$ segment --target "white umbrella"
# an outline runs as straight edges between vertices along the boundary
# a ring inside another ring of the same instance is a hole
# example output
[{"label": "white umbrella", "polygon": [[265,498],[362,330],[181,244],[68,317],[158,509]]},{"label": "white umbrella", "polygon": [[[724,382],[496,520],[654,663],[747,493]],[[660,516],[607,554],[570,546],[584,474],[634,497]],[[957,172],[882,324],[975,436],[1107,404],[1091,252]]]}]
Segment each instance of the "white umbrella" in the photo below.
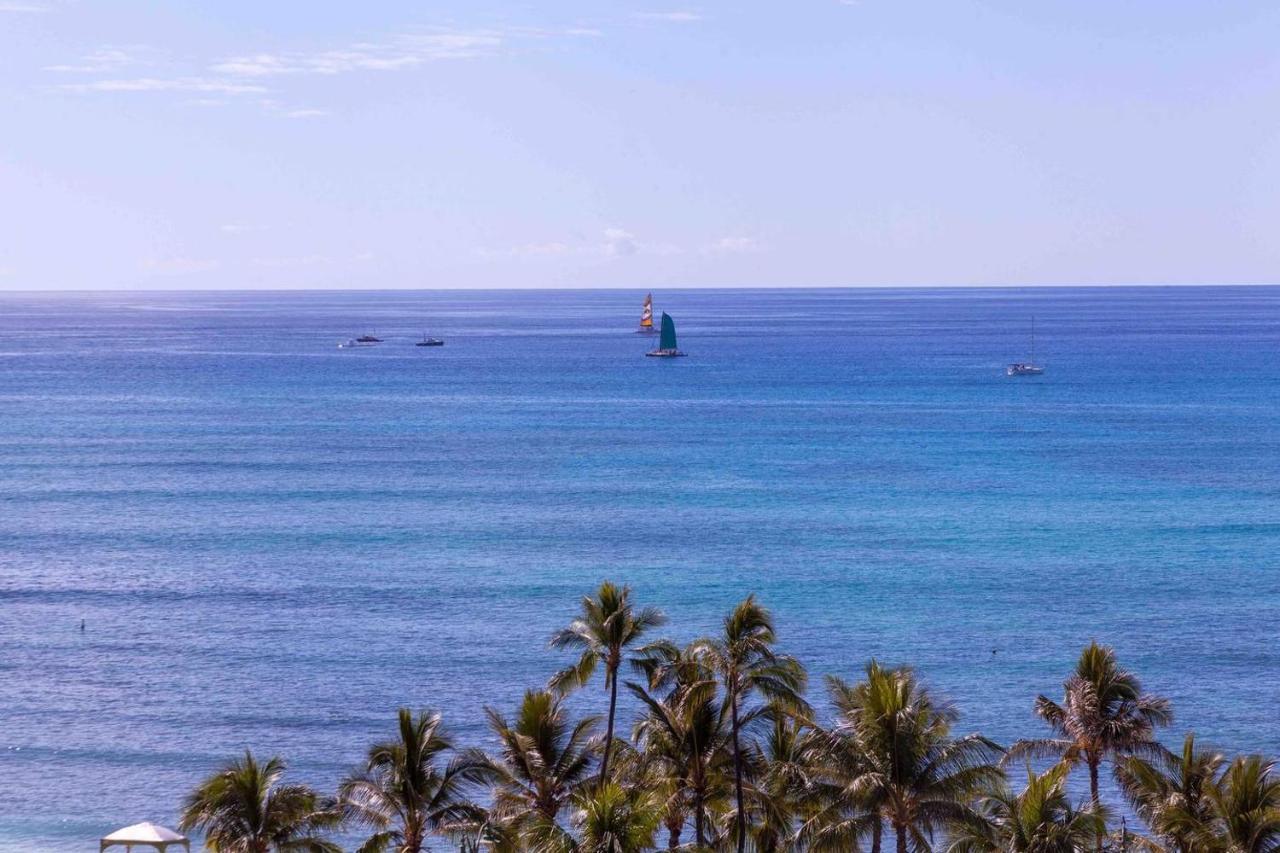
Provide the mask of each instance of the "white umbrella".
[{"label": "white umbrella", "polygon": [[100,853],[112,846],[124,846],[127,853],[137,846],[151,847],[163,853],[171,846],[180,845],[190,852],[190,843],[186,837],[170,829],[148,822],[144,822],[120,829],[102,838],[100,842]]}]

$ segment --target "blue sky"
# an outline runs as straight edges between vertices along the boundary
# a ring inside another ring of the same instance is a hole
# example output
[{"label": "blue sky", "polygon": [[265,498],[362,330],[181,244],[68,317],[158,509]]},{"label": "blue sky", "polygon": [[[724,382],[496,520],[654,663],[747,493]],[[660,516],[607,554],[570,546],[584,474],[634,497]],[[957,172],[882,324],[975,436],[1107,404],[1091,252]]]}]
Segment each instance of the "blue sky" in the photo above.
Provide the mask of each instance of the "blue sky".
[{"label": "blue sky", "polygon": [[395,287],[575,287],[1271,283],[1280,280],[1280,7],[1262,2],[794,0],[787,2],[317,2],[0,0],[0,289]]}]

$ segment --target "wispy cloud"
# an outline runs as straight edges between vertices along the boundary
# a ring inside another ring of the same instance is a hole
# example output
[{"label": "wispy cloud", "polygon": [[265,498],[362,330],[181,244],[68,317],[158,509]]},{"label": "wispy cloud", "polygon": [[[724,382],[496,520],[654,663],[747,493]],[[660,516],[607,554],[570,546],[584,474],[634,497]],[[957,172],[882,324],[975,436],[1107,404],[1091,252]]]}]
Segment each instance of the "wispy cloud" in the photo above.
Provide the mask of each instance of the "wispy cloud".
[{"label": "wispy cloud", "polygon": [[184,257],[161,257],[145,259],[141,264],[141,268],[146,272],[158,275],[185,275],[211,271],[219,267],[218,261],[210,259],[199,259]]},{"label": "wispy cloud", "polygon": [[313,253],[313,255],[286,257],[276,257],[254,258],[249,262],[254,266],[269,269],[285,269],[315,267],[331,263],[331,258]]},{"label": "wispy cloud", "polygon": [[327,116],[331,114],[326,110],[311,108],[302,108],[298,109],[287,110],[281,114],[286,118],[295,119],[303,119]]},{"label": "wispy cloud", "polygon": [[266,230],[265,226],[247,224],[243,223],[228,223],[219,226],[218,230],[224,233],[235,235],[262,231]]},{"label": "wispy cloud", "polygon": [[675,10],[671,11],[659,11],[637,12],[632,17],[643,20],[679,23],[690,23],[703,20],[704,16],[700,13],[687,10]]},{"label": "wispy cloud", "polygon": [[263,77],[298,74],[334,75],[356,71],[390,71],[417,67],[429,62],[452,59],[467,59],[493,54],[504,44],[504,36],[494,31],[461,31],[401,35],[384,42],[360,42],[343,48],[310,52],[271,52],[234,56],[216,62],[210,67],[214,73],[242,77]]},{"label": "wispy cloud", "polygon": [[117,72],[125,68],[153,64],[153,50],[143,47],[127,47],[105,46],[84,56],[77,63],[46,66],[43,70],[61,73],[79,73],[88,74]]},{"label": "wispy cloud", "polygon": [[154,77],[106,79],[76,83],[63,84],[58,87],[67,91],[86,93],[91,92],[186,92],[228,94],[245,94],[264,93],[269,90],[260,85],[238,81],[197,76],[168,78]]},{"label": "wispy cloud", "polygon": [[37,14],[49,11],[49,7],[41,4],[22,2],[0,2],[0,14],[5,13],[24,14],[28,13]]},{"label": "wispy cloud", "polygon": [[479,254],[486,257],[514,256],[531,258],[570,257],[623,258],[641,254],[664,255],[681,253],[680,247],[669,244],[643,241],[627,229],[616,227],[605,228],[598,240],[531,242],[504,250],[479,250]]},{"label": "wispy cloud", "polygon": [[743,236],[727,236],[714,241],[704,247],[704,251],[711,254],[737,254],[755,252],[760,250],[761,246],[757,240],[751,237]]}]

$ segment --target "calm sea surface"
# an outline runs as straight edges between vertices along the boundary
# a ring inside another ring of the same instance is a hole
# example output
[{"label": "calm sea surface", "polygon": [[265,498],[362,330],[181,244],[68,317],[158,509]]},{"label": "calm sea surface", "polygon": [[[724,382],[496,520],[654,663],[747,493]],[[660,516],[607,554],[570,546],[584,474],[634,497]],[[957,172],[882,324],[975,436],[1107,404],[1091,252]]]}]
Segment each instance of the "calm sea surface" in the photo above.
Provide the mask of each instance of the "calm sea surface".
[{"label": "calm sea surface", "polygon": [[[1176,706],[1178,725],[1226,749],[1280,753],[1280,288],[659,292],[654,300],[677,319],[685,360],[644,359],[650,340],[633,334],[642,292],[0,295],[0,849],[90,851],[101,834],[141,819],[174,824],[184,792],[213,766],[245,748],[287,756],[296,776],[329,788],[405,705],[443,708],[462,740],[485,745],[481,704],[507,707],[564,662],[544,642],[600,578],[617,578],[669,613],[678,640],[713,630],[730,604],[754,591],[777,613],[784,644],[818,673],[856,675],[867,658],[912,663],[965,714],[960,725],[1006,741],[1041,731],[1029,710],[1037,692],[1056,694],[1082,643],[1098,637]],[[1003,364],[1025,357],[1033,314],[1045,377],[1009,380]],[[375,349],[337,350],[337,341],[371,330],[387,340]],[[411,346],[425,331],[448,339],[439,350]]]}]

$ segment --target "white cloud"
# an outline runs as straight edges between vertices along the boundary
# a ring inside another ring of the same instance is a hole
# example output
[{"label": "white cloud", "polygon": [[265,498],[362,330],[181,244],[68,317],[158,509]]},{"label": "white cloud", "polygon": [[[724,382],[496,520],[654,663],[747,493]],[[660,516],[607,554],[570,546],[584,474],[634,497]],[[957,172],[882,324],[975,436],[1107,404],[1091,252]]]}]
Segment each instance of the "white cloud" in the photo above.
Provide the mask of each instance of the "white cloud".
[{"label": "white cloud", "polygon": [[292,119],[303,119],[317,117],[322,117],[330,115],[328,111],[319,109],[309,108],[301,108],[286,111],[282,114],[284,117]]},{"label": "white cloud", "polygon": [[0,2],[0,13],[43,13],[49,11],[48,7],[43,5],[23,2]]},{"label": "white cloud", "polygon": [[144,271],[159,275],[183,275],[210,271],[216,269],[219,265],[216,260],[206,259],[197,259],[182,257],[165,257],[161,258],[152,258],[144,260],[141,265]]},{"label": "white cloud", "polygon": [[675,11],[655,12],[640,12],[634,13],[634,17],[644,20],[680,23],[688,23],[700,21],[704,19],[702,14],[686,10],[679,10]]},{"label": "white cloud", "polygon": [[704,251],[714,254],[739,254],[759,251],[761,247],[758,241],[753,238],[744,236],[727,236],[716,240],[704,247]]},{"label": "white cloud", "polygon": [[263,77],[294,74],[333,75],[356,71],[388,71],[416,67],[432,61],[473,58],[494,53],[504,42],[502,34],[491,31],[458,32],[400,35],[386,42],[361,42],[339,49],[310,52],[261,53],[231,57],[218,61],[211,66],[212,72],[239,77]]},{"label": "white cloud", "polygon": [[109,79],[93,81],[84,83],[62,84],[59,88],[69,91],[84,93],[93,92],[189,92],[227,94],[242,94],[265,93],[268,89],[259,85],[206,77],[187,77],[169,78],[146,77],[126,79]]},{"label": "white cloud", "polygon": [[239,234],[257,232],[266,230],[264,226],[239,223],[227,223],[219,226],[219,231],[228,234]]},{"label": "white cloud", "polygon": [[639,254],[662,255],[678,254],[682,249],[674,245],[641,241],[631,232],[623,228],[611,227],[604,230],[599,241],[581,241],[572,243],[561,241],[533,242],[502,250],[480,249],[477,253],[484,257],[571,257],[622,258]]},{"label": "white cloud", "polygon": [[143,58],[138,54],[151,52],[144,48],[129,48],[105,46],[82,57],[79,63],[47,66],[43,70],[62,73],[111,73],[132,66],[152,64],[149,60]]},{"label": "white cloud", "polygon": [[250,262],[253,266],[270,269],[283,269],[313,267],[330,263],[330,258],[320,255],[308,255],[296,257],[254,258]]},{"label": "white cloud", "polygon": [[619,228],[609,228],[604,232],[606,253],[614,257],[634,255],[639,251],[640,247],[635,238],[630,232]]}]

